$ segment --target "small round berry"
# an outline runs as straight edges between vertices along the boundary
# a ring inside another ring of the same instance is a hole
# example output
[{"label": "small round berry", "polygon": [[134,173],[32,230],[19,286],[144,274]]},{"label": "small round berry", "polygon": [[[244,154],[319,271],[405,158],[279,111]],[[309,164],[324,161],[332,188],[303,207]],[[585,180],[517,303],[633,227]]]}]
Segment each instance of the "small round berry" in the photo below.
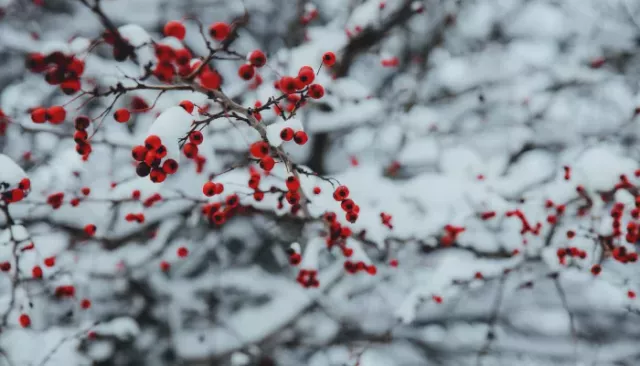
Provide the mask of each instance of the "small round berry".
[{"label": "small round berry", "polygon": [[127,109],[123,108],[121,108],[114,112],[114,118],[117,122],[121,123],[125,123],[129,121],[130,117],[130,113]]},{"label": "small round berry", "polygon": [[74,133],[74,137],[73,137],[75,142],[78,143],[86,142],[88,138],[88,134],[86,130],[78,130]]},{"label": "small round berry", "polygon": [[293,139],[294,135],[294,131],[293,129],[289,127],[286,127],[282,129],[280,133],[280,138],[284,141],[289,141]]},{"label": "small round berry", "polygon": [[80,90],[81,86],[80,80],[76,79],[69,79],[64,81],[63,81],[60,86],[61,89],[65,95],[72,95],[76,93]]},{"label": "small round berry", "polygon": [[90,144],[86,142],[80,142],[82,143],[77,143],[76,147],[76,151],[79,155],[84,156],[86,156],[90,154],[92,150],[92,148]]},{"label": "small round berry", "polygon": [[34,266],[32,269],[32,276],[35,278],[42,278],[43,276],[43,271],[41,267],[39,266]]},{"label": "small round berry", "polygon": [[179,166],[176,160],[172,159],[168,159],[163,163],[162,168],[163,172],[170,175],[176,173],[178,169]]},{"label": "small round berry", "polygon": [[203,186],[203,194],[208,197],[214,196],[216,193],[216,183],[212,182],[208,181],[210,182],[206,182]]},{"label": "small round berry", "polygon": [[255,70],[252,64],[244,64],[240,66],[238,70],[238,74],[242,79],[247,80],[251,80],[255,74]]},{"label": "small round berry", "polygon": [[54,124],[60,124],[65,121],[66,115],[66,111],[63,107],[59,106],[53,106],[49,108],[46,111],[49,121]]},{"label": "small round berry", "polygon": [[257,141],[251,145],[249,150],[251,154],[252,155],[257,158],[260,159],[268,155],[270,151],[270,148],[268,143],[264,141]]},{"label": "small round berry", "polygon": [[313,188],[313,193],[317,195],[321,193],[321,188],[317,186]]},{"label": "small round berry", "polygon": [[162,144],[160,137],[156,135],[149,135],[145,140],[145,147],[149,150],[154,150],[161,146]]},{"label": "small round berry", "polygon": [[228,24],[221,22],[216,22],[209,27],[209,33],[212,38],[218,41],[222,41],[227,38],[230,32],[230,28]]},{"label": "small round berry", "polygon": [[77,116],[74,122],[75,128],[77,130],[84,130],[89,127],[91,121],[90,121],[89,117],[85,116]]},{"label": "small round berry", "polygon": [[300,181],[294,176],[289,176],[288,178],[287,176],[286,183],[287,189],[290,191],[297,191],[300,187]]},{"label": "small round berry", "polygon": [[303,82],[304,85],[308,85],[312,83],[313,82],[315,78],[315,74],[313,69],[309,66],[303,66],[299,71],[298,75],[298,79]]},{"label": "small round berry", "polygon": [[265,54],[260,50],[253,50],[248,56],[248,60],[250,63],[252,65],[259,68],[265,65],[267,60]]},{"label": "small round berry", "polygon": [[164,29],[164,35],[174,37],[180,40],[184,40],[186,33],[186,29],[184,25],[180,22],[176,21],[170,21],[165,24],[163,31]]},{"label": "small round berry", "polygon": [[187,248],[185,247],[180,247],[177,249],[177,253],[178,257],[183,258],[187,256],[189,252]]},{"label": "small round berry", "polygon": [[135,146],[132,150],[132,157],[137,161],[143,161],[147,155],[148,151],[146,147],[141,145],[137,145],[139,146]]},{"label": "small round berry", "polygon": [[31,111],[31,118],[34,123],[42,123],[46,122],[47,118],[47,113],[46,109],[42,108],[36,108]]},{"label": "small round berry", "polygon": [[323,62],[326,66],[330,67],[334,65],[336,61],[336,57],[334,53],[329,51],[324,53],[322,58]]},{"label": "small round berry", "polygon": [[136,170],[136,174],[140,177],[145,177],[149,175],[151,171],[151,167],[147,164],[145,162],[141,162],[137,165]]},{"label": "small round berry", "polygon": [[31,325],[31,321],[30,318],[27,314],[21,314],[19,317],[19,322],[22,327],[25,328],[29,327]]},{"label": "small round berry", "polygon": [[194,109],[194,105],[191,101],[185,100],[184,100],[178,104],[190,114],[192,113]]},{"label": "small round berry", "polygon": [[294,133],[294,138],[293,138],[296,144],[300,145],[304,145],[308,140],[308,135],[303,131],[298,131]]},{"label": "small round berry", "polygon": [[315,99],[319,99],[323,97],[324,95],[324,89],[322,85],[318,84],[313,84],[309,86],[308,94],[311,98]]},{"label": "small round berry", "polygon": [[297,86],[296,79],[289,76],[285,76],[280,79],[280,80],[278,84],[279,86],[280,91],[281,91],[286,94],[291,94],[296,92],[297,88]]},{"label": "small round berry", "polygon": [[91,302],[90,300],[85,298],[86,299],[82,299],[80,303],[80,307],[85,310],[90,308],[91,306]]},{"label": "small round berry", "polygon": [[189,141],[194,144],[199,145],[203,142],[203,134],[199,131],[194,131],[189,134]]},{"label": "small round berry", "polygon": [[257,192],[254,192],[253,196],[256,201],[262,201],[264,197],[264,192],[260,191],[255,191]]},{"label": "small round berry", "polygon": [[156,168],[152,169],[149,176],[151,181],[155,183],[161,183],[165,181],[167,175],[166,174],[162,169],[161,169]]},{"label": "small round berry", "polygon": [[52,256],[53,257],[48,257],[44,259],[44,263],[46,267],[51,267],[55,266],[56,258]]},{"label": "small round berry", "polygon": [[85,233],[89,236],[94,236],[96,232],[97,227],[93,224],[87,224],[84,228]]},{"label": "small round berry", "polygon": [[334,192],[333,196],[336,201],[342,201],[348,198],[350,193],[348,188],[345,186],[338,186]]},{"label": "small round berry", "polygon": [[270,171],[274,168],[275,164],[275,160],[270,156],[266,156],[261,159],[259,164],[262,169],[268,172],[269,171]]},{"label": "small round berry", "polygon": [[186,143],[183,148],[183,152],[186,157],[191,159],[196,157],[198,153],[198,147],[196,144],[192,143]]},{"label": "small round berry", "polygon": [[169,271],[170,267],[170,264],[166,261],[161,261],[160,263],[160,267],[163,272],[165,272]]}]

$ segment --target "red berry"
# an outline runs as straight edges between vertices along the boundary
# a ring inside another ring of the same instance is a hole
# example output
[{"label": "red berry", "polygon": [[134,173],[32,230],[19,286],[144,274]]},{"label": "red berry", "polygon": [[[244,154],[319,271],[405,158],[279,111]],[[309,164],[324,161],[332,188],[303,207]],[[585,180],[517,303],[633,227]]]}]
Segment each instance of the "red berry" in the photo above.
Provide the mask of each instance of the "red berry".
[{"label": "red berry", "polygon": [[289,191],[297,191],[300,187],[300,181],[294,176],[289,176],[286,180],[286,185]]},{"label": "red berry", "polygon": [[262,201],[262,200],[264,197],[264,192],[260,191],[255,191],[257,192],[254,192],[253,196],[256,201]]},{"label": "red berry", "polygon": [[206,182],[203,186],[203,191],[204,195],[210,197],[216,194],[216,184],[213,182]]},{"label": "red berry", "polygon": [[200,75],[200,82],[202,86],[203,87],[207,89],[217,89],[220,87],[222,80],[218,72],[214,71],[203,71]]},{"label": "red berry", "polygon": [[209,27],[209,33],[212,38],[218,41],[223,41],[221,40],[227,39],[226,38],[230,32],[230,27],[226,23],[220,22],[216,22]]},{"label": "red berry", "polygon": [[167,175],[166,174],[162,169],[161,169],[156,168],[152,169],[149,176],[151,181],[155,183],[161,183],[165,181]]},{"label": "red berry", "polygon": [[315,74],[313,69],[309,66],[303,66],[299,71],[298,75],[298,79],[305,85],[309,85],[313,82],[315,78]]},{"label": "red berry", "polygon": [[171,175],[176,173],[178,169],[178,163],[173,159],[166,159],[162,166],[162,171],[167,174]]},{"label": "red berry", "polygon": [[317,186],[313,188],[313,193],[317,195],[321,193],[321,188]]},{"label": "red berry", "polygon": [[345,186],[338,186],[334,192],[333,196],[336,201],[342,201],[348,198],[350,193],[348,188]]},{"label": "red berry", "polygon": [[53,267],[55,264],[55,257],[47,257],[49,258],[45,258],[44,261],[45,266],[49,267]]},{"label": "red berry", "polygon": [[322,57],[323,63],[324,64],[329,67],[333,66],[334,65],[336,61],[336,57],[334,53],[332,52],[325,52]]},{"label": "red berry", "polygon": [[194,131],[189,134],[189,141],[194,144],[199,145],[203,142],[203,134],[199,131]]},{"label": "red berry", "polygon": [[31,321],[30,318],[27,314],[21,314],[19,317],[19,322],[22,327],[25,328],[29,327],[31,325]]},{"label": "red berry", "polygon": [[89,236],[94,236],[96,232],[96,225],[92,224],[89,224],[84,227],[84,229],[85,233]]},{"label": "red berry", "polygon": [[250,80],[254,77],[255,71],[254,67],[250,64],[244,64],[240,66],[238,70],[238,74],[242,79],[246,80]]},{"label": "red berry", "polygon": [[130,113],[127,109],[123,108],[121,108],[114,112],[114,118],[117,122],[121,123],[125,123],[129,121],[130,117]]},{"label": "red berry", "polygon": [[275,160],[270,156],[266,156],[261,159],[259,164],[262,169],[268,172],[269,171],[271,171],[275,165]]},{"label": "red berry", "polygon": [[41,267],[39,266],[34,266],[32,269],[32,276],[35,278],[42,278],[43,276],[43,272]]},{"label": "red berry", "polygon": [[176,38],[180,40],[183,40],[186,34],[186,30],[184,25],[181,23],[177,21],[169,21],[164,27],[164,32],[165,36],[171,36]]},{"label": "red berry", "polygon": [[259,68],[265,65],[267,60],[265,54],[260,50],[253,50],[248,56],[248,61],[254,66]]},{"label": "red berry", "polygon": [[163,272],[167,272],[170,268],[170,264],[169,263],[165,261],[161,261],[160,263],[160,267]]},{"label": "red berry", "polygon": [[304,145],[308,140],[308,136],[307,136],[306,132],[302,131],[298,131],[294,133],[294,138],[293,138],[296,144],[300,145]]},{"label": "red berry", "polygon": [[313,84],[309,86],[308,94],[311,98],[315,99],[319,99],[323,97],[324,95],[324,89],[322,85],[318,84]]},{"label": "red berry", "polygon": [[183,148],[183,152],[186,157],[191,159],[196,157],[198,153],[198,147],[196,144],[190,143],[186,143]]},{"label": "red berry", "polygon": [[183,258],[187,256],[189,252],[187,248],[185,247],[179,247],[177,250],[177,255],[182,258]]},{"label": "red berry", "polygon": [[594,264],[591,269],[591,273],[595,276],[596,276],[601,273],[602,269],[600,265],[598,264]]},{"label": "red berry", "polygon": [[88,138],[88,134],[86,130],[78,130],[74,133],[74,137],[73,137],[75,142],[78,143],[86,142]]},{"label": "red berry", "polygon": [[183,100],[179,105],[183,108],[190,114],[192,113],[194,109],[194,105],[191,101],[185,100]]},{"label": "red berry", "polygon": [[76,79],[70,79],[62,82],[60,86],[61,89],[65,95],[72,95],[76,93],[80,90],[81,86],[80,80]]},{"label": "red berry", "polygon": [[268,155],[270,151],[270,148],[268,143],[264,141],[257,141],[251,145],[249,150],[251,154],[255,157],[259,159],[264,157]]},{"label": "red berry", "polygon": [[287,76],[282,77],[279,82],[279,87],[282,92],[286,94],[291,94],[296,92],[297,88],[296,78],[295,80],[294,78]]},{"label": "red berry", "polygon": [[289,127],[284,127],[286,128],[283,128],[280,134],[281,139],[284,141],[289,141],[293,139],[294,135],[294,131],[293,129]]},{"label": "red berry", "polygon": [[90,300],[85,298],[81,300],[80,305],[82,309],[87,309],[91,307],[91,302]]},{"label": "red berry", "polygon": [[58,124],[63,123],[66,117],[66,112],[64,108],[60,106],[53,106],[49,108],[46,111],[49,121],[54,124]]},{"label": "red berry", "polygon": [[46,122],[47,118],[47,113],[45,109],[43,108],[37,108],[32,110],[31,114],[31,118],[34,123],[42,123]]},{"label": "red berry", "polygon": [[143,161],[145,158],[148,152],[147,148],[145,146],[139,145],[140,146],[135,146],[132,150],[132,157],[137,161]]},{"label": "red berry", "polygon": [[145,147],[149,150],[155,150],[162,145],[161,138],[156,135],[149,135],[145,140]]}]

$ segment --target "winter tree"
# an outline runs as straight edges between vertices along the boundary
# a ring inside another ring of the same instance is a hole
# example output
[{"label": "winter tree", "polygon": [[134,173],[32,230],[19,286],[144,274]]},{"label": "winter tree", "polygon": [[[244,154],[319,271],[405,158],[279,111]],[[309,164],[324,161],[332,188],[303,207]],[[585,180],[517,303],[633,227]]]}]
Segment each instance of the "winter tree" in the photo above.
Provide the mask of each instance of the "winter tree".
[{"label": "winter tree", "polygon": [[637,245],[640,241],[640,93],[640,1],[629,0],[39,0],[0,0],[0,366],[138,365],[307,365],[311,366],[528,365],[635,365],[639,363],[640,314]]}]

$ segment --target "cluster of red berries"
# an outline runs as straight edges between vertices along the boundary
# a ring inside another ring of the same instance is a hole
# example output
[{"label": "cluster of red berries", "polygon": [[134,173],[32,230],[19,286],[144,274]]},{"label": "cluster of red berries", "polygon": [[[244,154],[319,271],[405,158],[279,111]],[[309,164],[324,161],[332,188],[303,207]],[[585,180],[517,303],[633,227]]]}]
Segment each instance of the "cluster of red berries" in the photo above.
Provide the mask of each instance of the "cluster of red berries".
[{"label": "cluster of red berries", "polygon": [[167,154],[167,150],[165,146],[157,135],[150,135],[145,140],[144,145],[135,146],[132,150],[132,155],[135,160],[139,162],[136,168],[136,172],[138,176],[143,177],[149,176],[151,181],[155,183],[160,183],[164,181],[168,175],[175,174],[178,169],[178,163],[173,159],[165,159]]},{"label": "cluster of red berries", "polygon": [[204,141],[204,135],[199,131],[193,131],[188,135],[189,141],[183,147],[183,152],[184,156],[190,159],[196,159],[199,155],[199,150],[198,146]]},{"label": "cluster of red berries", "polygon": [[561,248],[557,249],[557,255],[560,264],[565,265],[567,260],[567,257],[572,258],[578,258],[582,259],[586,258],[587,255],[585,251],[577,248],[575,247],[570,247],[566,248]]},{"label": "cluster of red berries", "polygon": [[238,75],[244,80],[250,80],[256,75],[255,68],[259,68],[263,67],[266,63],[267,59],[264,53],[260,50],[255,50],[247,55],[247,62],[239,67],[238,71]]},{"label": "cluster of red berries", "polygon": [[54,52],[47,55],[40,53],[32,53],[27,56],[26,63],[26,67],[31,71],[37,73],[41,73],[45,72],[45,81],[51,85],[58,85],[65,95],[72,95],[79,91],[81,87],[80,79],[85,70],[85,65],[84,61],[72,55],[66,55],[61,52]]},{"label": "cluster of red berries", "polygon": [[143,201],[143,205],[145,208],[149,208],[153,206],[156,202],[160,202],[162,200],[162,196],[158,193],[154,193],[154,194],[150,196],[146,199]]},{"label": "cluster of red berries", "polygon": [[64,193],[62,192],[58,192],[52,194],[47,197],[47,204],[49,204],[54,210],[59,208],[62,206],[64,198]]},{"label": "cluster of red berries", "polygon": [[30,190],[31,186],[31,181],[27,178],[23,178],[18,184],[16,188],[1,193],[2,200],[7,203],[13,203],[20,202],[27,195]]},{"label": "cluster of red berries", "polygon": [[334,200],[341,202],[341,207],[345,213],[345,217],[348,222],[353,223],[357,221],[360,210],[360,208],[353,200],[349,198],[350,191],[346,186],[342,185],[337,187],[334,192],[333,195]]},{"label": "cluster of red berries", "polygon": [[263,200],[265,192],[259,189],[259,185],[261,180],[261,176],[259,172],[254,168],[250,166],[250,178],[248,182],[248,186],[252,189],[254,190],[253,197],[258,202]]},{"label": "cluster of red berries", "polygon": [[76,152],[80,155],[86,160],[90,154],[92,150],[87,129],[92,121],[86,116],[77,116],[74,122],[74,126],[76,130],[74,134],[74,140],[76,143]]},{"label": "cluster of red berries", "polygon": [[628,251],[626,247],[622,246],[616,246],[612,251],[612,257],[617,261],[623,263],[636,262],[638,259],[638,254],[635,252]]},{"label": "cluster of red berries", "polygon": [[217,225],[221,225],[225,223],[227,219],[231,217],[235,209],[239,207],[239,198],[235,193],[226,197],[224,204],[218,202],[206,204],[202,207],[202,214],[208,218],[211,222]]},{"label": "cluster of red berries", "polygon": [[191,52],[186,48],[174,49],[170,46],[166,44],[155,44],[155,54],[157,62],[153,70],[153,75],[157,77],[160,81],[168,82],[172,81],[176,74],[183,77],[190,75],[194,70],[191,64],[192,56]]},{"label": "cluster of red berries", "polygon": [[530,231],[534,235],[539,235],[542,225],[539,221],[535,226],[531,226],[524,214],[521,210],[517,209],[515,210],[506,212],[506,217],[511,217],[515,216],[520,220],[522,224],[522,228],[519,234],[523,235]]},{"label": "cluster of red berries", "polygon": [[145,215],[142,213],[136,213],[138,214],[133,213],[129,213],[125,216],[125,220],[128,222],[131,222],[144,223],[145,219]]},{"label": "cluster of red berries", "polygon": [[344,268],[347,273],[351,274],[355,274],[362,271],[365,271],[371,275],[375,275],[377,272],[377,267],[374,265],[366,265],[363,261],[353,262],[349,260],[348,260],[344,262]]},{"label": "cluster of red berries", "polygon": [[441,245],[445,246],[449,246],[453,244],[457,239],[458,235],[465,231],[464,227],[455,226],[451,225],[446,225],[444,229],[445,230],[445,234],[441,237],[440,241]]},{"label": "cluster of red berries", "polygon": [[249,153],[255,158],[259,159],[259,166],[266,172],[270,172],[275,165],[275,160],[271,157],[270,152],[270,145],[265,141],[259,141],[252,143],[249,149]]},{"label": "cluster of red berries", "polygon": [[287,191],[284,196],[287,202],[292,206],[298,206],[300,202],[301,198],[300,189],[300,181],[296,176],[292,175],[285,180],[286,188],[287,186]]},{"label": "cluster of red berries", "polygon": [[305,145],[308,141],[308,137],[307,133],[301,130],[295,132],[291,127],[286,127],[281,130],[280,134],[280,138],[284,141],[289,141],[293,140],[296,144],[301,145]]},{"label": "cluster of red berries", "polygon": [[286,94],[293,94],[299,91],[303,91],[306,87],[306,93],[302,93],[302,97],[294,102],[299,103],[305,102],[306,96],[308,96],[314,99],[321,99],[324,95],[324,88],[319,84],[311,84],[315,79],[315,73],[312,67],[308,66],[303,66],[299,69],[297,77],[285,76],[273,84],[275,88]]},{"label": "cluster of red berries", "polygon": [[34,123],[42,124],[48,121],[53,124],[56,125],[62,124],[65,120],[66,116],[66,110],[61,106],[51,106],[53,107],[45,108],[39,107],[31,110],[31,118]]},{"label": "cluster of red berries", "polygon": [[324,221],[325,221],[329,228],[329,234],[326,239],[327,249],[331,250],[334,246],[338,246],[341,250],[343,255],[348,258],[353,254],[353,249],[346,247],[346,239],[352,236],[352,231],[348,226],[343,226],[337,221],[337,217],[335,213],[331,212],[326,212],[323,216]]},{"label": "cluster of red berries", "polygon": [[300,269],[298,274],[296,280],[299,284],[306,288],[318,288],[320,284],[317,278],[317,270],[312,270]]}]

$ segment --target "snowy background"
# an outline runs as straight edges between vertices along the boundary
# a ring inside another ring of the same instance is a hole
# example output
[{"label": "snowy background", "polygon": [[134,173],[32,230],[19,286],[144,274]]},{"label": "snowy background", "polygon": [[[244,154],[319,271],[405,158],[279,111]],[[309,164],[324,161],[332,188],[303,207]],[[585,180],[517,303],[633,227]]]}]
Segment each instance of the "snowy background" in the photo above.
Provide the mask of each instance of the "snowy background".
[{"label": "snowy background", "polygon": [[[640,365],[640,269],[635,252],[640,238],[640,148],[640,0],[0,0],[0,194],[0,365],[186,365],[378,366],[461,365]],[[158,135],[180,168],[160,184],[137,176],[131,150],[151,135]],[[68,96],[50,80],[46,70],[29,70],[27,59],[56,53],[82,61],[80,90]],[[220,89],[203,87],[204,72],[189,80],[189,73],[160,80],[159,44],[208,61],[208,78],[222,77]],[[297,76],[301,66],[312,66],[325,96],[298,104],[273,86],[284,75]],[[76,117],[90,117],[91,153],[84,158],[75,151]],[[114,61],[114,47],[103,40],[105,29],[116,30],[133,50],[125,62]],[[237,72],[256,48],[266,53],[267,63],[247,82]],[[268,175],[248,149],[259,140],[267,141],[276,163]],[[332,192],[343,184],[360,211],[352,224]],[[195,127],[205,136],[196,157],[190,160],[179,151]],[[34,123],[36,109],[63,105],[66,115],[58,122]],[[211,39],[207,28],[216,21],[232,24],[232,34],[223,42]],[[302,145],[279,138],[283,127],[306,131],[309,141]],[[300,179],[300,204],[291,206],[285,179],[292,175]],[[167,21],[179,21],[187,28],[184,41],[162,34]],[[297,281],[301,271],[317,271],[319,284],[308,289]],[[204,183],[223,183],[225,192],[209,197],[203,194]],[[336,53],[337,63],[318,69],[327,50]],[[132,112],[125,124],[115,121],[115,110]],[[286,121],[272,109],[275,97],[281,102]],[[324,212],[335,212],[337,224],[328,224]],[[259,107],[268,104],[258,118],[246,109]],[[196,105],[192,112],[179,105],[185,100]],[[349,274],[350,264],[359,262],[361,271]],[[213,212],[220,212],[225,222],[212,222]],[[303,261],[290,264],[292,249]],[[237,207],[227,201],[232,194],[240,201]],[[258,180],[258,194],[249,179]]]}]

